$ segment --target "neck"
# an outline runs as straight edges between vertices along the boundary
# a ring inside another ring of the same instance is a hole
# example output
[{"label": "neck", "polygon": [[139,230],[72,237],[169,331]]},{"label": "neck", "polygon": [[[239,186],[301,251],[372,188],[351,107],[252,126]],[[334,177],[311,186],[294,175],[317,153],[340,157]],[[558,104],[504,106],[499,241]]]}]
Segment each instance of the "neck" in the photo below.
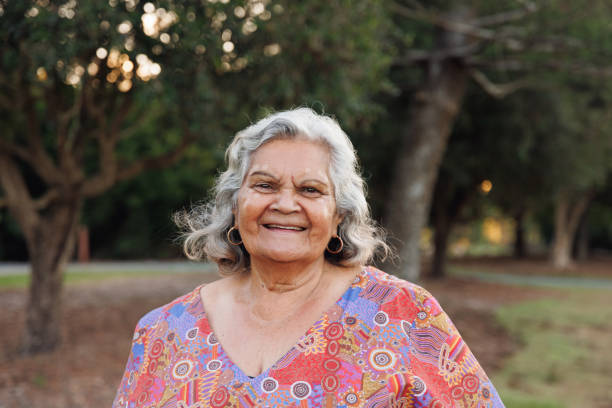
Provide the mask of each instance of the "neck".
[{"label": "neck", "polygon": [[271,264],[259,262],[252,262],[250,272],[243,282],[243,300],[248,306],[253,316],[262,322],[278,322],[290,318],[318,298],[328,285],[330,272],[333,268],[322,259],[307,266],[297,266],[289,264]]},{"label": "neck", "polygon": [[315,262],[305,265],[283,264],[254,261],[251,265],[249,277],[252,288],[257,293],[268,292],[278,294],[293,292],[299,292],[318,285],[329,268],[324,259],[320,259]]}]

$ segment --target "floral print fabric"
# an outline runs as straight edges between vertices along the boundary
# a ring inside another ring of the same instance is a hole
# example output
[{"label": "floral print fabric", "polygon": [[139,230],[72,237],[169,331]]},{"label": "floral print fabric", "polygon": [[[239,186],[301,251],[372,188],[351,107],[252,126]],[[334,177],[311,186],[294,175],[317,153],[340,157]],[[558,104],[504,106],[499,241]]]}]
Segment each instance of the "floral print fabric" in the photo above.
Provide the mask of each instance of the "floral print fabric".
[{"label": "floral print fabric", "polygon": [[312,326],[286,354],[271,367],[255,378],[247,377],[226,355],[211,329],[201,302],[199,289],[145,315],[139,322],[135,331],[130,356],[113,407],[203,408],[208,407],[404,407],[460,407],[465,408],[504,407],[495,389],[450,320],[433,297],[421,287],[394,277],[372,267],[366,267],[340,299]]}]

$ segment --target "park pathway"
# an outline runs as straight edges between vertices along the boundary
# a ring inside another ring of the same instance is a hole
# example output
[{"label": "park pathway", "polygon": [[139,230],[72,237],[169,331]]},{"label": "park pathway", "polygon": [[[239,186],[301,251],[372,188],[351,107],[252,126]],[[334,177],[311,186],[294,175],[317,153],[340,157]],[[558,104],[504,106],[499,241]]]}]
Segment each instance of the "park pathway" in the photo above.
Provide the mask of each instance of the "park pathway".
[{"label": "park pathway", "polygon": [[[490,273],[451,266],[449,270],[452,277],[469,278],[485,282],[536,287],[563,288],[602,289],[612,290],[612,279],[607,279],[587,277],[572,277],[531,275],[516,275],[504,273]],[[92,262],[85,264],[72,263],[68,265],[67,273],[103,273],[114,272],[137,273],[148,272],[189,273],[200,272],[217,276],[216,265],[209,263],[182,261],[162,261],[149,260],[145,261],[124,261]],[[0,276],[24,275],[29,272],[29,265],[25,263],[0,263]]]}]

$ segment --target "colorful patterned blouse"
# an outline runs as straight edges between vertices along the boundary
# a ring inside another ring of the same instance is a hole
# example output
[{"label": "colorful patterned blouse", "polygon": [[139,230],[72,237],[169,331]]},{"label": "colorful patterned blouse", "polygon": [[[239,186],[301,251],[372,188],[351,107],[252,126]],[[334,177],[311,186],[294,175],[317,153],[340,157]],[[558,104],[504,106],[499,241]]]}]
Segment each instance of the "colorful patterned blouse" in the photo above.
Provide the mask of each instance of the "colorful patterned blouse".
[{"label": "colorful patterned blouse", "polygon": [[495,389],[450,320],[433,297],[421,287],[394,277],[372,267],[366,267],[340,299],[312,326],[286,354],[271,367],[255,378],[248,377],[228,357],[212,332],[202,305],[199,288],[144,316],[135,330],[131,352],[113,407],[157,407],[161,408],[214,407],[411,407],[504,407]]}]

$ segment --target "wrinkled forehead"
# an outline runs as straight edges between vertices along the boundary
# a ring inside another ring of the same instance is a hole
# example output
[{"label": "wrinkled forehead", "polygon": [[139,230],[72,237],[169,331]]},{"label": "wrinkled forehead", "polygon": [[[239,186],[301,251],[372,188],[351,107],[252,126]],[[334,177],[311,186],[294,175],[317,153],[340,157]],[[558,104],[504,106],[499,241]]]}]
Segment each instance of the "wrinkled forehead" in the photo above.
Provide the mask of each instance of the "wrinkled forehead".
[{"label": "wrinkled forehead", "polygon": [[[331,152],[329,146],[324,142],[302,138],[294,139],[280,138],[267,141],[256,149],[251,155],[246,171],[245,178],[254,173],[269,173],[276,177],[287,175],[298,177],[316,177],[333,185],[331,174]],[[312,145],[318,152],[311,150]]]}]

